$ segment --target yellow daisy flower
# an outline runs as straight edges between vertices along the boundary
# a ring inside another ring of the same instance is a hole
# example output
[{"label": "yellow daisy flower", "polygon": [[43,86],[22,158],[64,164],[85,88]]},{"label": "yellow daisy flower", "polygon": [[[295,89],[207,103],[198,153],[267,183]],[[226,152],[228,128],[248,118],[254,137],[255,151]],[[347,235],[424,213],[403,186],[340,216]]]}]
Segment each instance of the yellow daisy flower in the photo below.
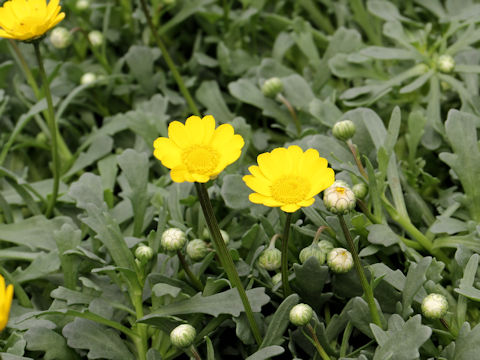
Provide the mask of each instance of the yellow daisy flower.
[{"label": "yellow daisy flower", "polygon": [[4,278],[0,274],[0,331],[4,329],[8,322],[9,314],[13,296],[13,285],[11,284],[5,287],[5,282]]},{"label": "yellow daisy flower", "polygon": [[177,121],[173,121],[168,128],[168,138],[163,137],[157,138],[154,142],[154,156],[161,161],[163,165],[172,170],[170,174],[173,181],[178,182],[195,182],[204,183],[214,178],[230,164],[236,161],[240,156],[244,141],[240,135],[234,133],[233,127],[227,123],[215,128],[215,120],[213,116],[208,115],[202,118],[193,115],[187,119],[185,125]]},{"label": "yellow daisy flower", "polygon": [[328,161],[324,158],[320,157],[318,151],[314,149],[309,149],[304,152],[299,146],[293,145],[286,148],[276,148],[272,152],[260,154],[257,158],[258,166],[249,166],[250,174],[243,177],[243,181],[255,192],[249,195],[250,202],[261,204],[271,207],[279,207],[286,212],[294,212],[300,208],[312,205],[316,195],[333,184],[334,180],[334,170],[327,167]]},{"label": "yellow daisy flower", "polygon": [[4,3],[0,10],[0,37],[19,40],[31,40],[40,37],[64,19],[65,13],[60,13],[61,8],[59,5],[59,0],[50,0],[47,6],[46,0],[9,0]]}]

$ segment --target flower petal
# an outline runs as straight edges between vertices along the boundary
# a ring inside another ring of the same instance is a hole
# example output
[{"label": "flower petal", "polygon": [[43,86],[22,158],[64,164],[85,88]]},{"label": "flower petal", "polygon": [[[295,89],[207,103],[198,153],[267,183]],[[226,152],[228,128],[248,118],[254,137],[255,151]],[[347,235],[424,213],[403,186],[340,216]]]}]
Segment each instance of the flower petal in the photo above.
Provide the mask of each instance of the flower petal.
[{"label": "flower petal", "polygon": [[180,150],[176,144],[171,140],[167,138],[161,137],[154,140],[154,156],[163,163],[162,164],[168,168],[172,169],[181,165],[181,154]]},{"label": "flower petal", "polygon": [[258,204],[262,204],[266,206],[273,207],[277,207],[282,206],[282,203],[276,201],[272,198],[261,194],[255,193],[251,193],[249,196],[249,200],[253,203]]},{"label": "flower petal", "polygon": [[185,125],[178,121],[174,121],[169,124],[168,129],[168,137],[180,148],[185,148],[189,147],[191,143],[190,140],[190,135],[185,126]]},{"label": "flower petal", "polygon": [[202,144],[205,132],[205,128],[201,118],[198,116],[190,116],[186,121],[185,126],[186,130],[190,135],[190,140],[192,145],[195,144]]},{"label": "flower petal", "polygon": [[288,204],[280,207],[281,210],[285,212],[292,213],[296,211],[301,207],[295,204]]},{"label": "flower petal", "polygon": [[267,196],[271,196],[271,183],[264,178],[260,177],[256,177],[252,175],[245,175],[242,179],[249,188],[260,194]]}]

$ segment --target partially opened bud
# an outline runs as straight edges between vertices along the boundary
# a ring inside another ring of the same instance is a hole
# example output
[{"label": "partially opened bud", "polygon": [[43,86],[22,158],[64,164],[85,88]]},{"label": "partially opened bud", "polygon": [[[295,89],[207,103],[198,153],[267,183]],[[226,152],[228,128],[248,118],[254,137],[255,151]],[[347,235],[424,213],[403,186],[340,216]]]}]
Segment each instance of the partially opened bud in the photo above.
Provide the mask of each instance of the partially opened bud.
[{"label": "partially opened bud", "polygon": [[354,136],[356,129],[355,124],[350,120],[344,120],[338,122],[334,125],[332,129],[332,133],[334,136],[336,138],[343,141],[346,141],[350,139]]},{"label": "partially opened bud", "polygon": [[335,248],[329,252],[327,256],[327,264],[331,271],[338,273],[345,273],[351,270],[354,264],[352,254],[347,250],[343,248]]},{"label": "partially opened bud", "polygon": [[264,96],[273,98],[283,90],[283,84],[281,80],[277,77],[273,77],[265,81],[262,87],[262,92]]},{"label": "partially opened bud", "polygon": [[324,196],[324,202],[326,209],[335,214],[345,214],[349,212],[355,208],[356,202],[355,194],[353,192],[349,187],[335,186],[333,185],[325,191]]},{"label": "partially opened bud", "polygon": [[169,251],[176,251],[182,249],[186,242],[186,237],[185,233],[181,230],[177,228],[170,228],[163,232],[161,239],[161,243],[164,248]]},{"label": "partially opened bud", "polygon": [[289,314],[289,318],[292,324],[296,325],[297,326],[304,326],[308,324],[312,318],[313,316],[313,310],[309,305],[301,303],[294,306],[291,310]]},{"label": "partially opened bud", "polygon": [[425,317],[432,320],[439,319],[447,313],[448,309],[448,303],[446,297],[440,294],[432,293],[425,297],[422,302],[421,307],[422,312]]},{"label": "partially opened bud", "polygon": [[183,324],[176,327],[170,334],[170,338],[171,342],[175,347],[182,348],[186,348],[193,344],[196,336],[196,331],[194,327],[188,324]]}]

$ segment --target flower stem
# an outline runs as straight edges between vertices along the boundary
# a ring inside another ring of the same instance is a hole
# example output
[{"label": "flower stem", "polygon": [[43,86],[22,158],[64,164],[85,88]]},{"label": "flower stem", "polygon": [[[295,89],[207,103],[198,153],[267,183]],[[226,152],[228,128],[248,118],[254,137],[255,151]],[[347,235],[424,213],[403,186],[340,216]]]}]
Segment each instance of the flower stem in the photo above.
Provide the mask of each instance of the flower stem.
[{"label": "flower stem", "polygon": [[198,352],[194,346],[195,345],[192,345],[189,350],[190,350],[190,351],[195,359],[196,360],[201,360],[201,358]]},{"label": "flower stem", "polygon": [[316,335],[314,328],[309,324],[306,327],[309,331],[312,336],[312,340],[308,337],[307,337],[312,343],[315,347],[319,354],[323,360],[331,360],[331,359],[321,345]]},{"label": "flower stem", "polygon": [[363,177],[368,181],[368,176],[358,154],[357,150],[350,138],[347,142],[346,142],[353,156],[358,169]]},{"label": "flower stem", "polygon": [[55,206],[58,194],[60,177],[60,163],[57,139],[57,124],[56,124],[54,111],[52,98],[47,76],[44,68],[43,61],[40,50],[40,43],[36,41],[33,43],[41,77],[48,108],[48,114],[47,121],[51,138],[51,149],[53,164],[53,188],[51,198],[46,210],[46,217],[51,217]]},{"label": "flower stem", "polygon": [[262,342],[262,338],[259,329],[255,320],[251,306],[240,278],[236,269],[232,258],[221,235],[219,227],[214,214],[207,190],[204,184],[195,182],[195,186],[199,197],[200,202],[213,242],[221,263],[233,287],[237,288],[240,297],[243,304],[250,327],[254,337],[259,346]]},{"label": "flower stem", "polygon": [[203,291],[203,287],[204,288],[202,283],[195,275],[191,270],[184,256],[181,252],[182,251],[178,250],[177,255],[184,270],[190,280],[197,290],[202,291]]},{"label": "flower stem", "polygon": [[[147,342],[147,325],[140,323],[134,323],[132,330],[136,333],[137,337],[133,339],[137,350],[137,355],[139,360],[146,360],[146,354],[148,349]],[[137,320],[141,319],[144,315],[143,308],[142,289],[139,285],[139,287],[132,287],[131,292],[131,297],[135,310],[136,318]]]},{"label": "flower stem", "polygon": [[381,328],[383,328],[375,301],[372,287],[370,285],[365,275],[364,270],[359,257],[352,238],[344,219],[343,215],[338,215],[339,221],[350,249],[349,250],[352,254],[356,271],[361,283],[363,289],[365,297],[369,307],[372,319],[375,324]]},{"label": "flower stem", "polygon": [[157,45],[160,49],[165,60],[178,86],[180,91],[184,97],[192,113],[196,115],[201,115],[194,101],[179,72],[174,62],[170,56],[167,49],[162,40],[153,22],[148,10],[147,5],[145,0],[139,0],[148,25],[151,31],[155,41]]},{"label": "flower stem", "polygon": [[281,271],[283,291],[285,298],[289,296],[292,292],[289,284],[288,277],[288,244],[289,232],[292,215],[292,213],[286,213],[285,225],[284,230],[282,237],[281,254]]},{"label": "flower stem", "polygon": [[295,110],[291,104],[282,94],[278,94],[277,97],[287,108],[290,113],[295,125],[297,131],[297,135],[300,136],[301,132],[301,125],[299,120],[296,114]]}]

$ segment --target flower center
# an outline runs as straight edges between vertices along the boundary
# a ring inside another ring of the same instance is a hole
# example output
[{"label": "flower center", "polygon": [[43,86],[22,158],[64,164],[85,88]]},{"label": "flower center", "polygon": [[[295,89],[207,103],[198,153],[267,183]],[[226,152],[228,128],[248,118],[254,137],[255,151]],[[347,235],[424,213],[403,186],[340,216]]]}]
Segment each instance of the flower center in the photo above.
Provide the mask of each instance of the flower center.
[{"label": "flower center", "polygon": [[307,194],[310,189],[310,185],[307,179],[303,177],[295,176],[285,176],[275,181],[271,186],[271,191],[273,199],[282,203],[287,204],[294,204],[300,201],[304,200]]},{"label": "flower center", "polygon": [[219,153],[213,148],[209,146],[203,145],[194,145],[184,150],[182,154],[182,160],[185,165],[190,172],[202,175],[209,175],[213,173],[219,163],[220,157]]}]

